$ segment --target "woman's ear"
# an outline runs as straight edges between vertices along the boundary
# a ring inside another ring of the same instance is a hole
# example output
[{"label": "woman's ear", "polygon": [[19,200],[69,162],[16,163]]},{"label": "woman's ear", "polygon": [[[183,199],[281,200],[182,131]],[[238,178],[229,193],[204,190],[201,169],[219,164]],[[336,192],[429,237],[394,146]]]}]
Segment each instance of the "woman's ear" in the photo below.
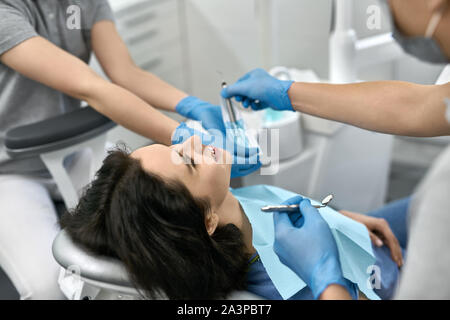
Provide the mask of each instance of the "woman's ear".
[{"label": "woman's ear", "polygon": [[207,231],[210,236],[214,233],[219,223],[219,217],[216,213],[212,212],[208,214],[207,215],[205,219],[205,224]]}]

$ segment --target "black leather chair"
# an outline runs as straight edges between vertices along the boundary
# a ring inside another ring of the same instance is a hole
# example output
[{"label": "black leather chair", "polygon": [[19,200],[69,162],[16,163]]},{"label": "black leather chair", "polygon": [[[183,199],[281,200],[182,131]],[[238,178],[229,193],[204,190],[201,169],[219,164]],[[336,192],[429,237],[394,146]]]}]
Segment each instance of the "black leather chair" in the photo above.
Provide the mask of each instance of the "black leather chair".
[{"label": "black leather chair", "polygon": [[78,201],[78,194],[64,165],[64,159],[75,152],[85,149],[91,149],[92,153],[92,159],[88,177],[92,177],[101,165],[106,153],[105,149],[107,132],[116,125],[115,123],[90,107],[86,107],[78,110],[49,119],[35,123],[14,128],[7,132],[5,138],[5,145],[9,156],[15,159],[34,158],[40,158],[43,162],[54,179],[57,185],[67,207],[72,208]]}]

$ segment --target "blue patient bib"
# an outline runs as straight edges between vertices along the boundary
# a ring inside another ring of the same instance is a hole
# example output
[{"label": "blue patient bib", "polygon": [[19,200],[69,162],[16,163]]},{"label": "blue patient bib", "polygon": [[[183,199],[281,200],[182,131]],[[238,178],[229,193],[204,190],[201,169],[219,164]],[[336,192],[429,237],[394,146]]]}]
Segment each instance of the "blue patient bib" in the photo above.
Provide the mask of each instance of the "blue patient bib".
[{"label": "blue patient bib", "polygon": [[[274,240],[274,232],[273,213],[266,213],[261,211],[261,207],[268,205],[278,205],[298,194],[275,187],[264,185],[259,185],[230,190],[232,194],[238,199],[252,226],[253,232],[253,245],[257,251],[264,266],[271,280],[283,299],[288,299],[306,286],[305,282],[280,261],[273,248]],[[320,213],[329,226],[336,242],[339,253],[342,271],[345,278],[358,285],[360,291],[364,293],[369,299],[375,300],[379,299],[371,287],[369,279],[375,259],[368,231],[364,225],[346,217],[329,207],[319,209]],[[311,204],[321,204],[312,199]]]}]

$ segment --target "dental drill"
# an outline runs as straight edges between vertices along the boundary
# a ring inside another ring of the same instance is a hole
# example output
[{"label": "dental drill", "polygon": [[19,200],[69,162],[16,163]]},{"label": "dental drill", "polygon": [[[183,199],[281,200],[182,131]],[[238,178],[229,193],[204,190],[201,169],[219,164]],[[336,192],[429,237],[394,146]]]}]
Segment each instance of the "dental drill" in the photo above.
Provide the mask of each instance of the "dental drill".
[{"label": "dental drill", "polygon": [[[222,96],[222,114],[224,118],[224,123],[226,124],[230,124],[230,129],[234,129],[241,128],[243,123],[241,114],[231,98],[223,98]],[[222,83],[222,87],[223,89],[227,88],[227,84],[224,80]]]},{"label": "dental drill", "polygon": [[[227,129],[227,135],[230,134],[233,139],[240,146],[247,146],[251,148],[259,148],[258,144],[253,136],[246,134],[246,128],[244,120],[238,107],[234,101],[230,98],[225,98],[221,96],[221,104],[222,114],[226,131]],[[222,81],[222,87],[223,89],[227,87],[227,83],[224,81]]]}]

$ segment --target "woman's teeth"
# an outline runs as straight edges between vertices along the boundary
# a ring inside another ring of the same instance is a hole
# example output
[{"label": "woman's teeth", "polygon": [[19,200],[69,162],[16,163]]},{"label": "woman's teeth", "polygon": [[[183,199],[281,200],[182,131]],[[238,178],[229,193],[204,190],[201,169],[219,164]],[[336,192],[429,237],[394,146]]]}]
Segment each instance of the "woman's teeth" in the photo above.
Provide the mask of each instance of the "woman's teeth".
[{"label": "woman's teeth", "polygon": [[209,148],[211,153],[211,155],[217,162],[216,156],[216,152],[215,148],[210,146]]}]

